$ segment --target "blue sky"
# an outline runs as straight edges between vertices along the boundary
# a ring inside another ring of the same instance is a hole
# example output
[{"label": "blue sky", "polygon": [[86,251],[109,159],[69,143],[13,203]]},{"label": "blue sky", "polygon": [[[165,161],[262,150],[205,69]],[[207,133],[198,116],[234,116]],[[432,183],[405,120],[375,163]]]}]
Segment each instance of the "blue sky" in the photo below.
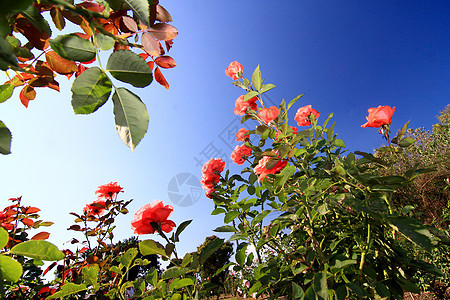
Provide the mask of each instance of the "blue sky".
[{"label": "blue sky", "polygon": [[[0,117],[14,134],[12,155],[0,156],[1,176],[0,203],[5,206],[8,198],[23,195],[24,204],[41,207],[43,219],[56,222],[50,229],[50,240],[61,248],[70,247],[62,243],[70,239],[67,230],[73,219],[68,212],[80,212],[85,204],[94,201],[96,186],[116,180],[125,190],[124,199],[134,198],[129,215],[118,218],[116,236],[121,239],[132,235],[129,224],[135,211],[145,204],[159,198],[176,209],[171,218],[178,224],[187,219],[194,220],[182,236],[179,252],[193,251],[223,220],[223,216],[210,216],[214,204],[202,194],[193,205],[182,207],[173,202],[168,194],[169,184],[177,174],[191,174],[199,179],[201,166],[195,159],[205,161],[211,147],[229,156],[236,143],[227,142],[226,135],[235,126],[234,103],[241,92],[223,72],[229,63],[236,60],[244,65],[244,75],[249,77],[258,64],[266,81],[278,87],[267,94],[277,105],[283,98],[288,101],[300,94],[306,94],[294,109],[309,104],[321,113],[320,123],[333,111],[337,132],[351,151],[360,150],[369,152],[384,143],[376,128],[362,128],[369,107],[387,105],[396,107],[391,128],[394,132],[410,119],[410,126],[430,129],[440,111],[449,103],[450,35],[450,2],[446,1],[248,1],[160,1],[172,16],[179,33],[169,54],[177,61],[177,67],[163,72],[171,86],[168,91],[156,83],[145,89],[134,89],[146,105],[150,115],[149,131],[133,153],[120,140],[115,130],[111,101],[90,116],[75,116],[70,105],[70,81],[60,76],[61,92],[38,90],[38,97],[25,109],[20,103],[17,90],[11,100],[1,104]],[[181,186],[180,195],[190,193],[190,186]]]}]

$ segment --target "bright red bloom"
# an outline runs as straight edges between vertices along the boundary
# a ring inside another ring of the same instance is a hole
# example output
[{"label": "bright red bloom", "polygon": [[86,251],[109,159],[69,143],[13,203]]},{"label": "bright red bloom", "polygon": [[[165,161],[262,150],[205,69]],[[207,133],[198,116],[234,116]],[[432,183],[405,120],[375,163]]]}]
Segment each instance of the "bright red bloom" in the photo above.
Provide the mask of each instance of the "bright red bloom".
[{"label": "bright red bloom", "polygon": [[249,130],[245,129],[246,128],[242,128],[235,134],[236,136],[236,140],[239,141],[244,141],[248,139],[249,139],[249,135],[248,134]]},{"label": "bright red bloom", "polygon": [[91,216],[100,216],[104,214],[106,205],[106,201],[104,200],[96,200],[90,204],[88,204],[83,208],[83,212],[88,215]]},{"label": "bright red bloom", "polygon": [[307,106],[302,107],[297,110],[296,114],[294,119],[297,121],[298,126],[307,126],[311,125],[311,123],[309,119],[309,117],[312,113],[315,117],[316,120],[320,115],[320,113],[316,110],[314,108],[313,110],[311,105],[307,105]]},{"label": "bright red bloom", "polygon": [[[255,174],[259,175],[258,179],[259,181],[263,181],[266,175],[270,174],[274,174],[282,170],[287,165],[287,161],[281,160],[278,158],[274,158],[267,156],[263,156],[263,158],[259,160],[258,164],[254,169]],[[267,164],[271,159],[275,159],[279,161],[270,169],[267,168]]]},{"label": "bright red bloom", "polygon": [[268,124],[272,121],[277,118],[279,114],[279,109],[275,106],[273,106],[269,108],[262,108],[258,113],[258,117],[264,122],[262,123]]},{"label": "bright red bloom", "polygon": [[234,112],[236,115],[242,115],[246,114],[248,108],[251,108],[249,109],[255,111],[257,110],[257,106],[256,101],[259,99],[256,97],[254,97],[248,100],[249,101],[244,101],[244,95],[242,95],[238,97],[235,103],[235,107]]},{"label": "bright red bloom", "polygon": [[135,234],[151,234],[158,230],[158,228],[167,233],[171,231],[176,225],[172,220],[167,220],[173,211],[173,207],[170,205],[164,205],[163,201],[159,200],[154,200],[153,203],[145,205],[138,210],[135,214],[133,219],[131,223],[131,227]]},{"label": "bright red bloom", "polygon": [[218,159],[211,159],[207,162],[206,162],[202,168],[202,178],[200,182],[203,184],[203,188],[206,190],[213,188],[220,180],[220,174],[223,170],[225,166],[225,162],[220,158]]},{"label": "bright red bloom", "polygon": [[242,77],[243,71],[243,65],[236,61],[233,62],[228,65],[227,69],[226,67],[225,74],[230,77],[234,80],[236,80]]},{"label": "bright red bloom", "polygon": [[123,191],[123,188],[118,185],[117,182],[110,182],[110,183],[103,185],[99,186],[97,191],[94,193],[98,195],[99,200],[100,198],[111,199],[118,194],[118,193]]},{"label": "bright red bloom", "polygon": [[390,125],[392,120],[393,113],[395,112],[395,107],[391,108],[390,106],[380,106],[376,108],[368,108],[369,116],[365,118],[369,121],[364,124],[360,126],[364,128],[367,127],[376,127],[376,128],[380,127],[384,125]]},{"label": "bright red bloom", "polygon": [[238,146],[240,145],[236,146],[231,155],[231,160],[239,165],[241,165],[246,161],[244,160],[250,156],[252,152],[251,148],[248,147],[244,145]]}]

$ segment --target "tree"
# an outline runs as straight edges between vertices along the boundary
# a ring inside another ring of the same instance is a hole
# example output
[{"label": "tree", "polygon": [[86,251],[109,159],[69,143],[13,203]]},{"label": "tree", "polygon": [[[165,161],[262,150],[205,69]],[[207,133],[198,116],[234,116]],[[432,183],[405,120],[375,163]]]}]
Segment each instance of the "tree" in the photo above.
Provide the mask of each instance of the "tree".
[{"label": "tree", "polygon": [[[112,98],[116,128],[122,141],[133,150],[144,136],[148,127],[149,119],[146,107],[138,95],[124,87],[119,87],[113,84],[113,79],[141,88],[148,86],[154,79],[168,89],[169,85],[160,69],[174,68],[177,63],[169,56],[165,55],[170,49],[178,33],[176,28],[168,23],[172,21],[171,14],[156,0],[97,0],[97,3],[85,1],[75,4],[73,0],[27,0],[21,1],[7,0],[2,2],[2,9],[0,13],[0,69],[6,71],[9,78],[0,88],[0,104],[12,97],[14,89],[21,87],[19,98],[25,108],[36,96],[36,88],[41,87],[59,91],[59,84],[56,80],[57,75],[64,75],[68,78],[75,77],[72,87],[72,106],[75,114],[89,114],[94,112]],[[0,154],[10,154],[12,134],[4,123],[0,120]],[[112,50],[105,66],[101,64],[99,52]],[[50,18],[57,30],[68,32],[55,37],[48,21]],[[70,31],[66,26],[66,20],[80,27],[80,32]],[[98,66],[91,66],[95,61]]]},{"label": "tree", "polygon": [[429,172],[419,175],[417,179],[410,184],[401,188],[393,194],[393,206],[400,210],[406,206],[414,206],[416,211],[422,220],[429,224],[433,223],[439,227],[446,229],[450,224],[442,218],[442,213],[450,204],[450,192],[446,186],[448,185],[447,181],[450,176],[450,105],[447,105],[437,118],[439,122],[434,124],[431,132],[421,128],[407,130],[405,136],[416,140],[413,144],[399,152],[395,152],[383,151],[383,147],[376,149],[374,156],[392,161],[398,161],[394,164],[392,169],[381,168],[377,168],[376,172],[387,176],[392,171],[392,175],[398,175],[403,173],[410,169],[428,169]]},{"label": "tree", "polygon": [[[212,255],[208,257],[202,265],[200,265],[200,275],[202,280],[206,280],[210,282],[214,288],[214,294],[219,295],[224,286],[225,279],[228,273],[227,268],[223,270],[218,274],[214,276],[218,270],[225,266],[229,261],[230,258],[233,253],[233,247],[231,242],[227,241],[221,245]],[[206,238],[202,245],[198,246],[197,253],[201,254],[202,250],[206,248],[220,238],[214,235]]]}]

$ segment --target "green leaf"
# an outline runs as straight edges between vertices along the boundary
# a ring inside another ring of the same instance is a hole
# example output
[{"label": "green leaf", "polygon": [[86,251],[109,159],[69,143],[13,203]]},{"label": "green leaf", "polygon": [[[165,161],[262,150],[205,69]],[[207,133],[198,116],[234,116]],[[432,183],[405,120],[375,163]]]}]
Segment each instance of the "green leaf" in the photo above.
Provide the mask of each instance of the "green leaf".
[{"label": "green leaf", "polygon": [[96,111],[100,107],[107,101],[110,95],[112,85],[110,80],[106,74],[98,67],[94,67],[86,70],[77,77],[73,83],[71,91],[72,91],[72,104],[75,114],[89,114]]},{"label": "green leaf", "polygon": [[67,34],[65,35],[59,35],[54,39],[50,39],[49,43],[52,49],[60,56],[66,59],[73,61],[87,62],[95,58],[96,54],[96,50],[92,43],[87,40],[80,37],[75,34]]},{"label": "green leaf", "polygon": [[304,292],[302,288],[294,282],[292,282],[292,298],[295,299],[304,299]]},{"label": "green leaf", "polygon": [[0,103],[2,103],[9,99],[12,96],[14,88],[15,87],[14,84],[2,84],[4,85],[0,85]]},{"label": "green leaf", "polygon": [[404,124],[400,131],[398,133],[391,141],[393,143],[398,144],[399,138],[400,140],[405,133],[406,133],[407,128],[410,121],[408,121],[408,122]]},{"label": "green leaf", "polygon": [[69,283],[65,283],[61,288],[61,290],[50,296],[45,299],[52,299],[61,298],[70,295],[74,294],[87,290],[87,288],[85,284],[76,284],[68,282]]},{"label": "green leaf", "polygon": [[120,50],[112,53],[109,58],[107,64],[107,71],[109,71],[113,77],[120,81],[125,82],[131,84],[136,87],[143,87],[147,86],[152,82],[153,78],[152,71],[144,59],[135,53],[129,50]]},{"label": "green leaf", "polygon": [[221,247],[224,242],[224,239],[215,239],[214,241],[210,243],[204,248],[202,250],[199,256],[199,261],[201,265],[217,250]]},{"label": "green leaf", "polygon": [[165,248],[159,243],[153,240],[149,239],[143,241],[139,243],[139,247],[140,253],[144,256],[150,255],[153,254],[158,254],[163,256],[166,257]]},{"label": "green leaf", "polygon": [[13,247],[10,251],[11,253],[28,257],[35,259],[47,261],[57,261],[65,258],[64,253],[59,250],[56,246],[49,242],[41,240],[30,240],[18,244]]},{"label": "green leaf", "polygon": [[11,257],[3,255],[0,255],[0,278],[13,283],[19,280],[22,274],[22,265],[18,262],[11,258]]},{"label": "green leaf", "polygon": [[120,256],[120,260],[121,264],[125,266],[128,269],[131,265],[134,259],[138,253],[138,249],[134,248],[129,248],[124,254]]},{"label": "green leaf", "polygon": [[336,139],[335,141],[334,139],[333,145],[337,147],[345,148],[345,144],[343,140],[341,139]]},{"label": "green leaf", "polygon": [[226,225],[218,227],[217,228],[212,231],[219,232],[234,232],[238,231],[232,226]]},{"label": "green leaf", "polygon": [[239,212],[237,211],[231,211],[227,213],[226,214],[224,218],[224,223],[228,223],[234,220],[239,214]]},{"label": "green leaf", "polygon": [[276,87],[274,84],[263,84],[260,90],[260,92],[261,94],[266,92]]},{"label": "green leaf", "polygon": [[313,282],[313,288],[315,292],[318,297],[318,299],[328,299],[328,298],[327,276],[325,270],[324,272],[317,273],[314,275]]},{"label": "green leaf", "polygon": [[12,136],[10,131],[2,121],[0,121],[0,153],[6,155],[11,153],[10,148],[11,150],[11,144]]},{"label": "green leaf", "polygon": [[295,173],[296,169],[296,167],[292,165],[288,165],[290,166],[285,167],[280,173],[275,176],[276,178],[274,182],[274,185],[277,186],[283,186],[290,177]]},{"label": "green leaf", "polygon": [[298,100],[303,96],[304,96],[304,94],[300,94],[302,95],[299,95],[290,101],[287,107],[287,110],[289,110],[297,101]]},{"label": "green leaf", "polygon": [[120,9],[122,5],[122,0],[105,0],[110,6],[114,11],[116,11]]},{"label": "green leaf", "polygon": [[50,27],[48,23],[43,17],[38,9],[33,6],[29,6],[29,7],[21,12],[21,14],[25,16],[32,24],[37,29],[41,32],[44,32],[48,34],[48,36],[51,36],[52,32]]},{"label": "green leaf", "polygon": [[261,85],[262,81],[261,78],[261,74],[259,66],[259,64],[254,71],[252,75],[252,85],[253,85],[255,89],[259,91],[261,89]]},{"label": "green leaf", "polygon": [[163,280],[180,277],[181,276],[186,274],[190,272],[191,270],[187,268],[179,267],[175,266],[168,269],[163,273],[162,278]]},{"label": "green leaf", "polygon": [[0,250],[4,248],[7,244],[9,240],[9,235],[7,231],[2,227],[0,227]]},{"label": "green leaf", "polygon": [[227,212],[224,210],[226,209],[220,208],[216,208],[216,210],[215,208],[211,214],[212,215],[216,215]]},{"label": "green leaf", "polygon": [[262,221],[267,215],[271,213],[271,211],[269,210],[265,210],[263,211],[256,216],[251,222],[251,226],[254,226]]},{"label": "green leaf", "polygon": [[145,105],[137,95],[124,88],[117,88],[112,98],[114,105],[114,110],[116,128],[120,137],[125,144],[133,150],[139,143],[144,136],[148,128],[149,118],[148,112]]},{"label": "green leaf", "polygon": [[258,92],[256,91],[251,91],[247,93],[244,97],[244,101],[247,101],[254,97],[258,95]]},{"label": "green leaf", "polygon": [[98,280],[99,266],[95,264],[94,264],[87,266],[82,269],[83,275],[83,279],[86,284],[91,285],[96,289],[99,287]]},{"label": "green leaf", "polygon": [[399,142],[399,144],[398,145],[403,148],[409,147],[411,145],[415,143],[415,140],[411,137],[407,137],[403,139]]},{"label": "green leaf", "polygon": [[192,279],[190,278],[182,278],[184,279],[174,280],[170,285],[170,290],[176,290],[185,287],[185,286],[194,285],[194,283]]},{"label": "green leaf", "polygon": [[112,37],[105,35],[99,32],[96,36],[97,47],[101,50],[103,50],[105,51],[110,49],[114,47],[115,41]]},{"label": "green leaf", "polygon": [[193,220],[189,220],[185,221],[178,226],[175,234],[175,241],[179,241],[179,236],[184,230],[192,221]]},{"label": "green leaf", "polygon": [[134,13],[147,27],[150,25],[149,22],[150,17],[149,10],[149,1],[147,0],[124,0],[125,3],[131,8]]},{"label": "green leaf", "polygon": [[237,247],[235,257],[237,265],[238,264],[241,266],[243,266],[245,262],[246,254],[246,252],[248,245],[247,243],[242,243]]},{"label": "green leaf", "polygon": [[334,135],[335,122],[333,122],[333,123],[327,130],[327,138],[329,141],[333,141],[332,140],[334,136],[333,133]]},{"label": "green leaf", "polygon": [[397,231],[401,232],[408,239],[424,249],[429,252],[431,252],[433,247],[433,237],[429,230],[417,220],[409,217],[400,216],[398,217],[388,217],[389,225]]},{"label": "green leaf", "polygon": [[14,54],[10,44],[2,37],[0,37],[0,69],[5,71],[10,68],[8,67],[11,66],[18,67],[18,65],[16,57]]}]

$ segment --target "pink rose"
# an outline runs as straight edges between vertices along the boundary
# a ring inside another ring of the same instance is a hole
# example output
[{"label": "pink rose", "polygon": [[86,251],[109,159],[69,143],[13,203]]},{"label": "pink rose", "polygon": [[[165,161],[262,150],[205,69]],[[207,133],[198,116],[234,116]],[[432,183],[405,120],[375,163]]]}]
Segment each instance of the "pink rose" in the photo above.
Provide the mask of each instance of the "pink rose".
[{"label": "pink rose", "polygon": [[390,125],[392,120],[393,113],[395,112],[395,107],[391,108],[390,106],[380,106],[376,108],[368,108],[369,116],[365,118],[369,121],[364,124],[360,126],[364,128],[367,127],[376,127],[376,128],[380,127],[384,125]]},{"label": "pink rose", "polygon": [[241,128],[236,134],[236,140],[239,141],[244,141],[249,139],[249,135],[248,134],[249,130],[245,129],[246,128]]},{"label": "pink rose", "polygon": [[234,112],[236,115],[242,115],[246,114],[248,108],[249,108],[254,111],[258,110],[257,109],[257,106],[256,101],[258,100],[257,97],[254,97],[248,100],[249,101],[244,101],[244,95],[240,95],[242,96],[239,96],[235,103],[235,107]]},{"label": "pink rose", "polygon": [[297,121],[298,126],[307,126],[311,125],[311,123],[309,119],[309,117],[312,113],[315,117],[316,120],[320,115],[320,114],[317,110],[313,109],[312,109],[311,105],[307,105],[307,106],[302,107],[297,110],[296,114],[294,119]]},{"label": "pink rose", "polygon": [[228,76],[235,80],[239,79],[243,74],[243,67],[239,62],[235,61],[231,63],[230,63],[228,67],[226,68],[225,73]]},{"label": "pink rose", "polygon": [[[264,180],[265,176],[269,174],[274,174],[282,170],[287,165],[287,161],[280,160],[278,159],[280,158],[274,158],[267,156],[263,156],[263,158],[259,160],[258,164],[254,169],[254,173],[258,175],[259,175],[258,180],[260,181]],[[271,169],[267,169],[266,167],[267,163],[272,159],[276,159],[279,160]]]},{"label": "pink rose", "polygon": [[239,165],[241,165],[246,161],[244,160],[250,156],[252,152],[251,148],[248,147],[244,145],[238,146],[240,145],[236,146],[231,155],[231,160]]},{"label": "pink rose", "polygon": [[258,113],[258,117],[264,122],[262,123],[268,124],[272,121],[277,118],[279,114],[279,110],[277,107],[273,106],[269,108],[262,108]]},{"label": "pink rose", "polygon": [[131,223],[131,227],[135,234],[149,234],[153,233],[158,230],[158,226],[164,232],[168,233],[177,225],[172,221],[168,219],[173,211],[173,207],[169,205],[164,205],[163,201],[159,200],[154,200],[153,203],[145,205],[136,212],[133,219]]}]

